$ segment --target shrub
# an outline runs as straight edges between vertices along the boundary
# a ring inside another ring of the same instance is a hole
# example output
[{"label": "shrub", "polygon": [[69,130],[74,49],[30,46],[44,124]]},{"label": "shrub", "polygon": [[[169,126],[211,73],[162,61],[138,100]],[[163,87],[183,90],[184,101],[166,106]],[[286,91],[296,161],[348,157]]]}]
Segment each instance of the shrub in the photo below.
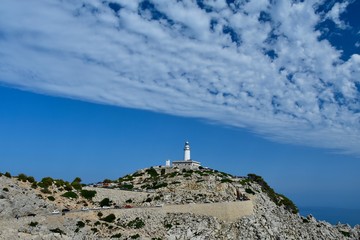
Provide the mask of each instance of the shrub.
[{"label": "shrub", "polygon": [[51,232],[58,233],[61,235],[63,234],[66,235],[65,232],[58,228],[54,228],[56,229],[50,229]]},{"label": "shrub", "polygon": [[73,188],[69,182],[65,182],[65,187],[63,188],[67,191],[71,191]]},{"label": "shrub", "polygon": [[85,227],[85,223],[81,221],[78,221],[76,225],[78,228],[82,228]]},{"label": "shrub", "polygon": [[152,167],[146,170],[146,172],[153,178],[157,177],[159,175],[156,170]]},{"label": "shrub", "polygon": [[4,186],[3,191],[8,192],[9,192],[9,189],[5,187]]},{"label": "shrub", "polygon": [[133,228],[137,229],[141,228],[145,226],[145,224],[140,218],[136,217],[136,218],[128,223],[127,226]]},{"label": "shrub", "polygon": [[48,188],[44,188],[40,190],[41,192],[47,194],[51,194],[51,192]]},{"label": "shrub", "polygon": [[37,183],[35,182],[34,181],[31,185],[32,188],[36,189],[37,187]]},{"label": "shrub", "polygon": [[169,229],[173,226],[171,225],[173,224],[168,223],[164,224],[165,229],[166,228]]},{"label": "shrub", "polygon": [[161,175],[164,175],[166,170],[165,169],[161,169]]},{"label": "shrub", "polygon": [[106,206],[110,206],[111,202],[109,198],[104,198],[100,203],[100,205],[101,207]]},{"label": "shrub", "polygon": [[120,233],[119,233],[112,235],[111,238],[121,238],[122,234]]},{"label": "shrub", "polygon": [[147,202],[152,202],[152,199],[150,198],[148,198],[144,201]]},{"label": "shrub", "polygon": [[26,182],[27,180],[27,175],[26,175],[22,173],[21,172],[18,176],[18,180],[21,181]]},{"label": "shrub", "polygon": [[55,198],[52,196],[48,196],[47,198],[51,201],[55,201]]},{"label": "shrub", "polygon": [[68,198],[78,198],[78,196],[75,192],[69,191],[61,195],[62,196]]},{"label": "shrub", "polygon": [[246,193],[254,195],[256,193],[254,191],[249,188],[246,188],[245,191]]},{"label": "shrub", "polygon": [[221,178],[221,183],[232,183],[233,181],[232,180],[227,178],[223,178],[222,180]]},{"label": "shrub", "polygon": [[36,227],[38,224],[38,222],[31,222],[30,221],[29,226],[34,227]]},{"label": "shrub", "polygon": [[120,188],[129,190],[133,189],[134,186],[130,184],[122,184],[120,187]]},{"label": "shrub", "polygon": [[129,199],[124,202],[128,203],[132,203],[132,199]]},{"label": "shrub", "polygon": [[80,182],[72,182],[71,185],[73,188],[80,191],[82,188],[82,186]]},{"label": "shrub", "polygon": [[129,238],[133,239],[137,239],[140,238],[140,235],[138,234],[134,234],[136,235],[133,235]]},{"label": "shrub", "polygon": [[9,178],[11,178],[11,174],[8,172],[7,171],[4,175]]},{"label": "shrub", "polygon": [[163,183],[159,183],[155,182],[152,188],[154,189],[163,188],[161,187],[165,187],[169,184],[168,183],[164,182]]},{"label": "shrub", "polygon": [[115,221],[116,217],[114,214],[109,214],[109,215],[105,217],[100,219],[101,220],[107,222],[109,222],[110,223]]},{"label": "shrub", "polygon": [[32,183],[36,182],[35,181],[34,177],[30,176],[28,176],[27,179],[28,182]]},{"label": "shrub", "polygon": [[52,185],[53,181],[54,180],[50,177],[44,177],[41,181],[41,182],[44,186],[44,188],[46,188]]},{"label": "shrub", "polygon": [[100,225],[101,223],[98,221],[97,221],[93,224],[96,226]]},{"label": "shrub", "polygon": [[100,218],[104,215],[103,214],[102,212],[98,212],[97,216]]},{"label": "shrub", "polygon": [[89,200],[90,200],[95,196],[97,192],[93,190],[81,190],[80,195],[81,193],[81,196]]},{"label": "shrub", "polygon": [[91,229],[93,232],[94,233],[98,232],[98,229],[96,228],[91,228]]}]

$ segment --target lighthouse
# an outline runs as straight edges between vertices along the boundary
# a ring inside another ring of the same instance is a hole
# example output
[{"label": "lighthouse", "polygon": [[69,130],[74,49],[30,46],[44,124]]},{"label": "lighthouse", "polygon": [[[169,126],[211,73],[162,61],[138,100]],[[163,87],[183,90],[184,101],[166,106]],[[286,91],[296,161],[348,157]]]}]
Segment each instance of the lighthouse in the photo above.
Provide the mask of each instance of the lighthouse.
[{"label": "lighthouse", "polygon": [[190,155],[190,146],[188,141],[185,142],[184,151],[184,161],[188,161],[191,160]]},{"label": "lighthouse", "polygon": [[184,147],[184,159],[182,160],[173,161],[172,163],[172,167],[174,168],[187,169],[197,169],[201,166],[200,162],[195,161],[191,159],[190,154],[190,146],[188,141],[186,141]]}]

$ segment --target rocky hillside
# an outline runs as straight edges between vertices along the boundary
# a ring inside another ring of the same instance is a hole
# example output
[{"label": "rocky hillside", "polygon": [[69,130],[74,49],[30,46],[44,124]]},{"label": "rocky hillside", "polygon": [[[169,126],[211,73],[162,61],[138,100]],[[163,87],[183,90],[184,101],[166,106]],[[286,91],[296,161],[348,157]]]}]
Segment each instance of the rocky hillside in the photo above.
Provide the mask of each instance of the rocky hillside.
[{"label": "rocky hillside", "polygon": [[[211,169],[204,168],[197,170],[184,170],[169,168],[156,167],[143,169],[115,180],[105,180],[102,184],[87,186],[81,185],[81,179],[77,178],[71,183],[59,179],[45,178],[38,182],[23,174],[13,178],[8,174],[0,176],[0,239],[131,239],[360,239],[360,225],[353,228],[347,225],[332,225],[309,216],[305,217],[298,215],[296,206],[286,197],[276,193],[261,177],[251,174],[246,177],[237,177]],[[222,218],[214,209],[220,206],[231,210],[240,217],[234,219]],[[237,208],[243,208],[247,211],[241,211]]]}]

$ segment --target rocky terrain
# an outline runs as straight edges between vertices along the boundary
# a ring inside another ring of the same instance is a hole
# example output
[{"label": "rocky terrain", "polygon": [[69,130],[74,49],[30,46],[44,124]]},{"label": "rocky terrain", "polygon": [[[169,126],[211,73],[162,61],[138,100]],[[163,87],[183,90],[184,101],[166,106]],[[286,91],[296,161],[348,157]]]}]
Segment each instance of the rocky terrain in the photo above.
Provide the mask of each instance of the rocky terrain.
[{"label": "rocky terrain", "polygon": [[[106,179],[101,185],[83,186],[79,177],[70,183],[59,179],[45,178],[38,182],[24,174],[14,177],[9,174],[0,176],[0,239],[162,239],[353,239],[360,239],[360,226],[351,227],[343,224],[333,225],[316,219],[311,216],[303,217],[298,214],[296,206],[286,197],[274,192],[261,177],[251,174],[246,177],[237,177],[211,169],[188,170],[160,167],[143,169],[115,180]],[[222,209],[233,213],[231,219],[218,213]]]}]

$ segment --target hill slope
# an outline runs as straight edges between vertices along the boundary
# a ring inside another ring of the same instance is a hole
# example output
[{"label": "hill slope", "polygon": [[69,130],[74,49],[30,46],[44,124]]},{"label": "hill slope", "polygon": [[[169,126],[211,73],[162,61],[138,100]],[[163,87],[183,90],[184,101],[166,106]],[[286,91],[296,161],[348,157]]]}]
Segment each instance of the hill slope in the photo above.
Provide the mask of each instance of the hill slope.
[{"label": "hill slope", "polygon": [[81,187],[79,180],[69,183],[48,178],[33,184],[23,177],[19,178],[0,176],[0,239],[107,239],[111,237],[121,239],[360,239],[360,225],[353,228],[347,225],[332,225],[309,216],[305,218],[298,215],[296,206],[287,198],[274,192],[261,177],[251,174],[247,177],[237,177],[211,169],[202,169],[194,171],[166,168],[146,168],[113,181],[109,180],[105,181],[106,188],[95,186]]}]

